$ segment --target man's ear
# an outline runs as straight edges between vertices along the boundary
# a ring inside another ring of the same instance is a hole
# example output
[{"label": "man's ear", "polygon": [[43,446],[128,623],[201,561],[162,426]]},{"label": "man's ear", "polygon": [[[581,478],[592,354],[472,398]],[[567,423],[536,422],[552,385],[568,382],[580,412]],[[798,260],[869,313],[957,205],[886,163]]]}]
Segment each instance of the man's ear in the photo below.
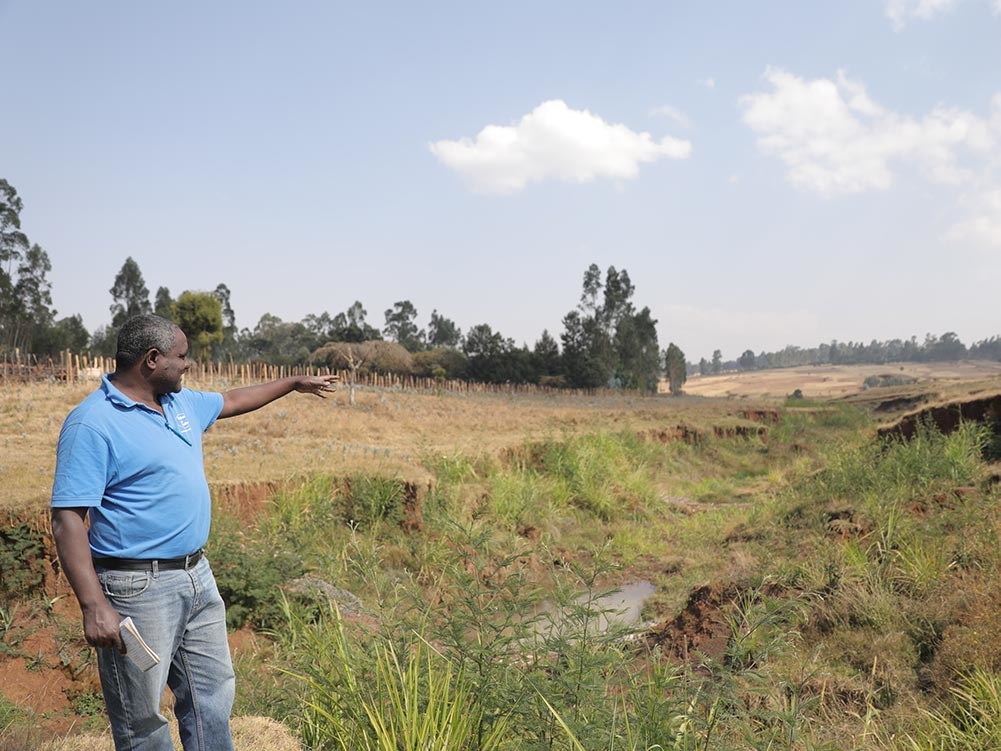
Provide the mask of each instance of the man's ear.
[{"label": "man's ear", "polygon": [[155,369],[158,360],[162,353],[156,348],[152,348],[145,353],[144,362],[147,367],[151,369]]}]

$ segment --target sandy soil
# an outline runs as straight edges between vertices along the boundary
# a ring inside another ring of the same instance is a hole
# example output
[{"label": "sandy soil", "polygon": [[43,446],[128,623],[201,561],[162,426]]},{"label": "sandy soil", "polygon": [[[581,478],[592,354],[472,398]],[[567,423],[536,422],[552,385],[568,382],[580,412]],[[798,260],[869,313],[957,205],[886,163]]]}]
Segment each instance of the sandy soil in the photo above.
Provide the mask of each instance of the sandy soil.
[{"label": "sandy soil", "polygon": [[1001,376],[1001,362],[981,361],[977,360],[952,363],[894,363],[883,365],[815,366],[744,372],[729,372],[714,376],[690,376],[684,387],[685,394],[697,396],[740,398],[778,398],[788,396],[799,388],[806,398],[838,398],[861,392],[866,378],[870,376],[908,376],[922,382],[944,382],[978,380]]}]

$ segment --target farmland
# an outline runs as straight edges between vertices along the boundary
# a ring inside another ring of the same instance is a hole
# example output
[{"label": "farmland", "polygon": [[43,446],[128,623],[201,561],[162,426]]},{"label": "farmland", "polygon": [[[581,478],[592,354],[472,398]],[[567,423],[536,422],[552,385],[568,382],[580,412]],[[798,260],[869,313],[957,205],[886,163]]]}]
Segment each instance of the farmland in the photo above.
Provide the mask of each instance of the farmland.
[{"label": "farmland", "polygon": [[[952,688],[973,690],[956,670],[995,664],[997,640],[988,605],[996,597],[998,524],[989,435],[972,428],[878,449],[876,423],[898,417],[876,405],[929,403],[967,393],[999,393],[1001,382],[988,368],[962,367],[914,372],[915,384],[861,391],[861,381],[886,369],[763,372],[690,380],[684,397],[443,394],[365,388],[352,408],[343,393],[324,401],[296,394],[253,414],[218,423],[205,437],[206,466],[216,505],[210,556],[230,604],[232,643],[240,680],[236,723],[271,722],[309,749],[364,730],[347,714],[333,727],[307,709],[310,702],[335,701],[351,685],[383,689],[349,696],[353,703],[394,717],[376,662],[357,659],[353,685],[336,655],[359,649],[372,657],[415,632],[450,662],[427,661],[426,682],[459,665],[482,734],[501,716],[520,747],[571,748],[575,738],[589,747],[648,748],[669,732],[685,747],[729,748],[733,738],[757,738],[748,748],[895,748],[903,732],[938,738],[934,715]],[[90,651],[80,641],[77,611],[63,579],[54,573],[45,519],[54,445],[63,416],[93,385],[9,384],[0,397],[0,433],[4,441],[1,506],[7,518],[5,543],[21,541],[41,572],[37,582],[24,573],[28,596],[5,595],[0,647],[0,740],[32,749],[49,738],[53,748],[99,748],[102,722]],[[552,626],[539,649],[516,637],[526,613],[549,612],[554,602],[580,612],[579,597],[637,583],[649,584],[638,633],[580,640]],[[319,617],[301,582],[331,592],[343,614]],[[546,662],[556,649],[574,666],[572,682]],[[634,723],[631,735],[607,740],[622,712]],[[534,684],[547,704],[525,697]],[[643,709],[643,691],[660,707]],[[259,749],[249,735],[239,749]],[[797,388],[806,399],[785,400]]]}]

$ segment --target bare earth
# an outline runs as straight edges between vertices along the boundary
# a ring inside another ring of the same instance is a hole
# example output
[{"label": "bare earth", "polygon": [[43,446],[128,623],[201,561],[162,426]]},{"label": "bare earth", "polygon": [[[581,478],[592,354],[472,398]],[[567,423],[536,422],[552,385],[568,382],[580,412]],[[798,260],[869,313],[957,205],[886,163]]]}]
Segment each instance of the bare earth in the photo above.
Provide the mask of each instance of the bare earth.
[{"label": "bare earth", "polygon": [[799,367],[745,372],[729,372],[714,376],[690,376],[683,389],[689,395],[712,397],[747,398],[772,398],[788,396],[798,388],[806,398],[838,398],[861,392],[864,380],[871,375],[909,376],[923,383],[935,382],[940,383],[989,379],[1001,375],[1001,362],[983,361],[978,360],[949,363],[894,363],[882,365],[820,366]]}]

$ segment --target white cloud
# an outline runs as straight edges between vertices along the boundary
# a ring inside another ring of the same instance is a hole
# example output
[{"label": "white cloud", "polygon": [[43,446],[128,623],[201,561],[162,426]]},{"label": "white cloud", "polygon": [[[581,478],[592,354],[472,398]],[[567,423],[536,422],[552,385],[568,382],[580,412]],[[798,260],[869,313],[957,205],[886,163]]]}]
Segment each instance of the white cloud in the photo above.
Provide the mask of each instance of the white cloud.
[{"label": "white cloud", "polygon": [[637,133],[620,124],[610,124],[587,111],[570,109],[562,100],[550,100],[541,104],[515,124],[510,126],[488,125],[479,132],[475,139],[443,140],[430,144],[431,151],[443,164],[462,175],[474,190],[487,193],[510,193],[524,188],[528,183],[551,179],[586,183],[597,178],[628,179],[636,177],[640,165],[664,158],[683,159],[691,153],[691,142],[667,136],[656,142],[647,132]]},{"label": "white cloud", "polygon": [[692,124],[690,119],[685,113],[670,105],[661,105],[653,110],[652,115],[666,117],[680,126],[684,128],[690,128]]},{"label": "white cloud", "polygon": [[970,169],[961,165],[960,158],[968,153],[982,155],[989,152],[997,141],[990,122],[965,111],[939,106],[921,119],[890,112],[870,98],[863,84],[839,72],[835,79],[826,78],[806,80],[780,69],[769,68],[764,75],[773,90],[741,97],[744,122],[758,134],[759,148],[785,163],[792,184],[827,195],[888,189],[893,181],[893,167],[897,164],[920,166],[935,183],[957,183],[969,177]]},{"label": "white cloud", "polygon": [[[956,0],[887,0],[885,6],[885,12],[895,29],[899,30],[909,21],[913,19],[925,21],[931,20],[935,16],[949,10],[956,4]],[[994,0],[995,4],[1000,0]]]},{"label": "white cloud", "polygon": [[[714,89],[716,84],[714,77],[707,77],[699,82],[705,87],[709,89]],[[1001,0],[998,1],[1001,2]]]},{"label": "white cloud", "polygon": [[946,239],[959,244],[969,244],[981,247],[1001,248],[1001,188],[992,188],[964,199],[968,214],[966,218],[952,226],[946,234]]},{"label": "white cloud", "polygon": [[992,7],[993,13],[997,15],[1001,15],[1001,0],[993,0]]}]

